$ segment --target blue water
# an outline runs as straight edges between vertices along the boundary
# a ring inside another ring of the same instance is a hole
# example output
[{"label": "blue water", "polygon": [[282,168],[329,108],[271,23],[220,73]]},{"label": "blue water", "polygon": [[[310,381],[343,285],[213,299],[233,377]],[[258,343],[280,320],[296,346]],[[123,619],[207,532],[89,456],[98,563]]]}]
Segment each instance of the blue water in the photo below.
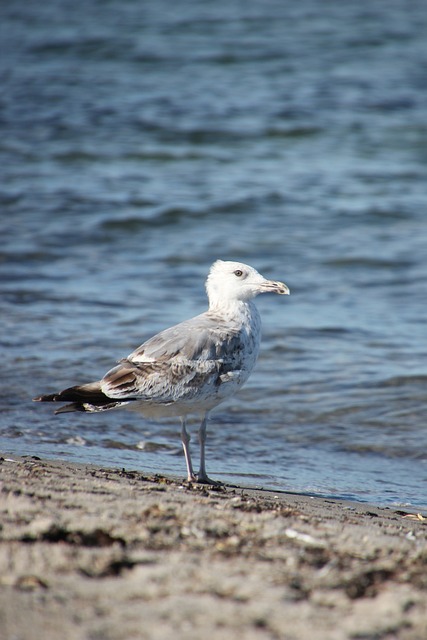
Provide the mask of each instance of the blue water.
[{"label": "blue water", "polygon": [[30,403],[33,396],[97,378],[156,331],[204,310],[206,303],[203,284],[211,262],[218,258],[247,261],[268,277],[285,281],[291,288],[290,298],[264,296],[258,300],[265,327],[260,359],[249,383],[236,398],[220,407],[209,424],[208,471],[213,478],[239,483],[388,504],[427,506],[427,380],[426,277],[427,233],[427,15],[424,1],[389,0],[266,2],[96,0],[28,0],[0,5],[1,44],[0,69],[0,263],[2,371],[0,429],[0,449],[8,454],[27,454],[184,475],[177,421],[151,422],[129,413],[52,415],[52,406]]}]

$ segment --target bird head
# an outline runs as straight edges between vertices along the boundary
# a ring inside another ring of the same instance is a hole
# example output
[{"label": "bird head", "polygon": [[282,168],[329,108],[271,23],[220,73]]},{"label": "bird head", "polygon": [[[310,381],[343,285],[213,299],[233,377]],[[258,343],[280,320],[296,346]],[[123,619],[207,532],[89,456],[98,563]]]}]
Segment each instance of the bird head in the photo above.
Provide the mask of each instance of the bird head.
[{"label": "bird head", "polygon": [[290,294],[289,288],[284,283],[266,279],[252,267],[243,263],[238,262],[217,260],[212,266],[206,282],[206,289],[211,307],[221,303],[223,304],[235,302],[246,302],[261,293],[273,292],[279,294]]}]

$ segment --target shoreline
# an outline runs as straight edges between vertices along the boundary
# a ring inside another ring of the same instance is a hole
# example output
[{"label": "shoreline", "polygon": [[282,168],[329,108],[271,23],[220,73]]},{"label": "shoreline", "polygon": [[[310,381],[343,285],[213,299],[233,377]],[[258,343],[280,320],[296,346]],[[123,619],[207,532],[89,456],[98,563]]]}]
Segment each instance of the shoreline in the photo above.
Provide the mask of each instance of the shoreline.
[{"label": "shoreline", "polygon": [[227,639],[357,640],[384,639],[418,640],[427,637],[427,518],[405,509],[245,487],[194,485],[175,478],[76,463],[5,455],[0,461],[1,494],[0,567],[0,627],[6,631],[6,639],[118,640]]}]

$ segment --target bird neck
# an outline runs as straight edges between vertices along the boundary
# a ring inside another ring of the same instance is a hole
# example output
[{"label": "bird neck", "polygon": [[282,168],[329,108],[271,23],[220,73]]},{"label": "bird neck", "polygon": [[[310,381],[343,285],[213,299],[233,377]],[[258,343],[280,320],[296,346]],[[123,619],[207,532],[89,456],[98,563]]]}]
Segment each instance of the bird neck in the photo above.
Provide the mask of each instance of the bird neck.
[{"label": "bird neck", "polygon": [[258,318],[259,314],[255,304],[251,301],[243,301],[234,299],[232,300],[220,300],[211,299],[209,306],[209,313],[223,318],[226,320],[238,319],[239,321],[244,323],[248,322],[250,323],[253,318]]}]

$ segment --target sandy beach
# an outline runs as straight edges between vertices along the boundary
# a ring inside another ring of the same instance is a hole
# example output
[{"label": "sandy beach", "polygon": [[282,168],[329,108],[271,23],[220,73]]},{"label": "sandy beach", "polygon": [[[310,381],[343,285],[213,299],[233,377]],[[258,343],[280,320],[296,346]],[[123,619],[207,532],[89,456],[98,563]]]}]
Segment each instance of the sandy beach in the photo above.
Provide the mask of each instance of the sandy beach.
[{"label": "sandy beach", "polygon": [[427,520],[420,514],[292,494],[233,487],[212,487],[185,483],[179,479],[145,475],[137,471],[106,469],[70,463],[4,455],[1,460],[0,633],[5,640],[133,640],[208,639],[371,640],[390,639],[422,640],[427,637]]}]

